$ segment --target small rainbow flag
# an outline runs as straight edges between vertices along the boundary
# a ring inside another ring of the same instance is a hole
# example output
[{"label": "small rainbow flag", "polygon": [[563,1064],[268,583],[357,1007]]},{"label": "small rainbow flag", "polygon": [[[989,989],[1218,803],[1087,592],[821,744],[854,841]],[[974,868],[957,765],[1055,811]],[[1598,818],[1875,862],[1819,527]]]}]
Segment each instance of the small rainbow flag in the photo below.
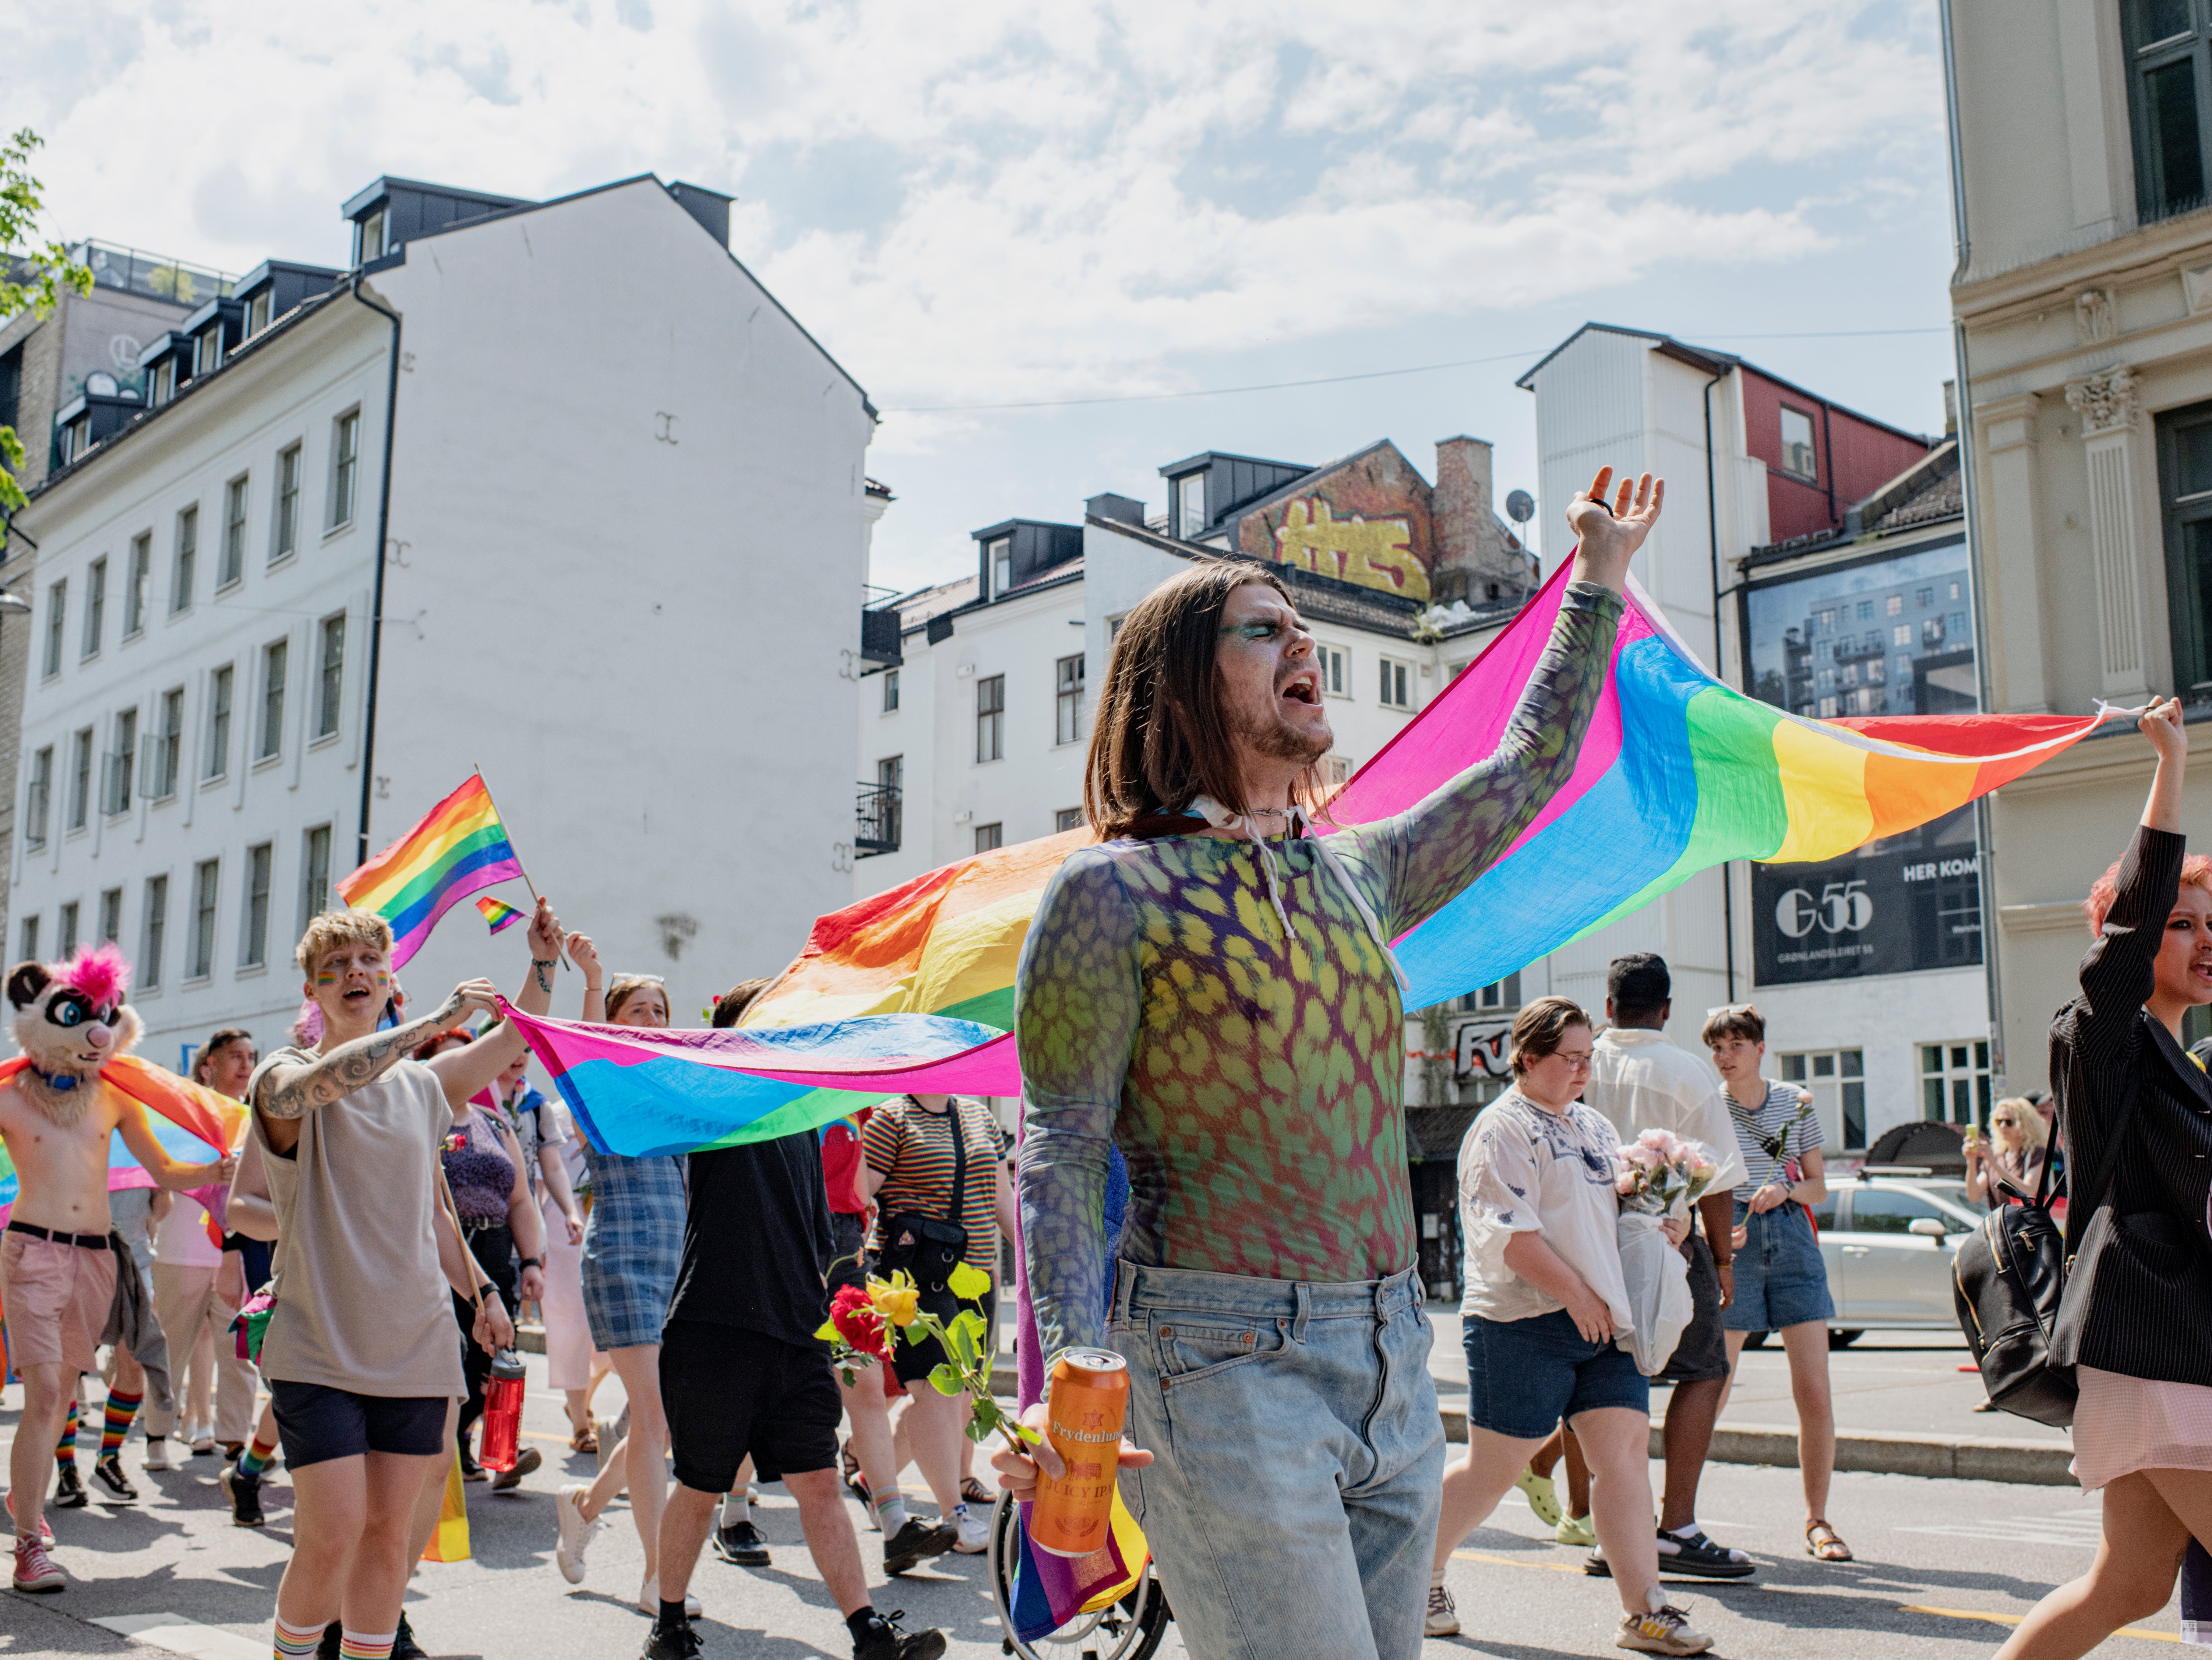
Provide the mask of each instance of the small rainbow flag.
[{"label": "small rainbow flag", "polygon": [[475,901],[477,908],[487,921],[490,933],[495,934],[507,927],[526,920],[530,913],[493,897],[484,895]]},{"label": "small rainbow flag", "polygon": [[407,835],[337,884],[337,891],[349,906],[377,912],[390,924],[394,939],[391,965],[396,970],[419,951],[443,912],[470,894],[524,874],[481,774],[475,775],[438,804]]}]

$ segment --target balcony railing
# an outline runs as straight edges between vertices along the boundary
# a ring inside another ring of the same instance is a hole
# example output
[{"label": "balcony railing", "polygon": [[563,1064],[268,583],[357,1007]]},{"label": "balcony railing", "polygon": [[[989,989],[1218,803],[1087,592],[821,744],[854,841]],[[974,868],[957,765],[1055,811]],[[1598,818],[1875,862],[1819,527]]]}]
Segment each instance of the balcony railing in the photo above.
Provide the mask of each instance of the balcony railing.
[{"label": "balcony railing", "polygon": [[854,847],[857,856],[865,857],[896,852],[901,845],[902,792],[898,786],[860,785],[857,800],[857,821]]}]

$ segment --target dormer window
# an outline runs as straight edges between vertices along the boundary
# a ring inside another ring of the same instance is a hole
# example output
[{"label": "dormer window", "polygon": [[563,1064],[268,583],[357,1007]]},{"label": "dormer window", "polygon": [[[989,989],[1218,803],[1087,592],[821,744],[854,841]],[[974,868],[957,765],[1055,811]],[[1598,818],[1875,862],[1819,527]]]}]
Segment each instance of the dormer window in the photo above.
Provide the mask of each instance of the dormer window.
[{"label": "dormer window", "polygon": [[386,252],[386,209],[380,205],[357,220],[357,245],[354,264],[357,266],[381,257]]},{"label": "dormer window", "polygon": [[61,436],[61,462],[65,466],[81,457],[91,447],[90,431],[90,417],[88,411],[75,418],[63,428]]},{"label": "dormer window", "polygon": [[1193,539],[1203,532],[1207,522],[1205,496],[1206,476],[1202,471],[1186,475],[1174,482],[1173,513],[1176,533],[1182,539]]},{"label": "dormer window", "polygon": [[208,374],[220,366],[222,331],[222,322],[219,318],[197,336],[195,374]]},{"label": "dormer window", "polygon": [[175,360],[173,356],[164,356],[155,367],[152,382],[151,404],[157,408],[171,400],[175,393]]},{"label": "dormer window", "polygon": [[994,599],[1004,595],[1012,587],[1012,559],[1011,538],[1002,538],[992,541],[988,545],[990,575],[990,597]]},{"label": "dormer window", "polygon": [[246,308],[244,334],[249,338],[265,330],[270,325],[272,290],[265,288],[253,295]]}]

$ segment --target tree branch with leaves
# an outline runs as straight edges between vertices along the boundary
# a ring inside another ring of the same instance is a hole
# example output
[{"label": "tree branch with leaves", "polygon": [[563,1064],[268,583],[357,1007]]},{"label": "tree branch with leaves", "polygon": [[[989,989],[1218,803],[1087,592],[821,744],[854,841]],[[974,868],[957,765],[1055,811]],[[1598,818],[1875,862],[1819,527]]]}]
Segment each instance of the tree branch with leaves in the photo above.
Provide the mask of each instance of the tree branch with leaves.
[{"label": "tree branch with leaves", "polygon": [[[66,247],[57,239],[38,243],[38,228],[44,209],[41,182],[28,172],[31,155],[44,142],[27,126],[0,142],[0,320],[10,319],[28,308],[42,318],[53,310],[64,286],[88,295],[94,281],[89,268],[71,259]],[[17,477],[24,464],[24,447],[13,427],[0,425],[0,514],[12,514],[27,501]]]}]

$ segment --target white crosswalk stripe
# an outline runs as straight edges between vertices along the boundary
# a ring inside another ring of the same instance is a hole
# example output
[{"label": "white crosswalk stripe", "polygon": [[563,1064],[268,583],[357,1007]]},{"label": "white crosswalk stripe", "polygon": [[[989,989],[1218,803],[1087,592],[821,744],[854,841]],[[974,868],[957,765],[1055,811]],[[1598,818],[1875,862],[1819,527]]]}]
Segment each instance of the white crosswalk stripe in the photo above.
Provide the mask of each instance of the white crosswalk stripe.
[{"label": "white crosswalk stripe", "polygon": [[2101,1537],[2101,1515],[2096,1510],[2081,1512],[2046,1516],[1978,1518],[1948,1524],[1909,1526],[1895,1529],[1898,1532],[2000,1542],[2073,1546],[2094,1549]]}]

